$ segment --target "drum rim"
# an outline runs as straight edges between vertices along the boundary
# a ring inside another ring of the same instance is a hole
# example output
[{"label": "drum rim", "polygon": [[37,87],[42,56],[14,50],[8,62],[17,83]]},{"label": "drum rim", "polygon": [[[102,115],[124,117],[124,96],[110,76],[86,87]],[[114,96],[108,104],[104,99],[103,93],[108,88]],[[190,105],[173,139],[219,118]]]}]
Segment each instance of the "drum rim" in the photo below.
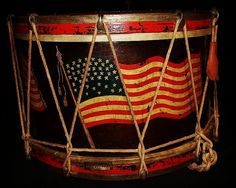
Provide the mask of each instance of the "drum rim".
[{"label": "drum rim", "polygon": [[81,22],[96,23],[101,14],[104,22],[116,22],[139,21],[172,21],[177,19],[182,12],[183,16],[183,19],[186,20],[212,19],[216,14],[210,10],[192,10],[194,11],[188,10],[182,11],[175,9],[177,10],[170,10],[152,11],[154,10],[146,11],[123,11],[115,12],[117,11],[95,12],[91,12],[64,14],[60,13],[56,14],[46,14],[38,15],[33,13],[28,16],[20,15],[14,17],[13,21],[16,23],[29,23],[29,16],[34,14],[35,18],[35,23],[49,24],[52,23],[76,23]]},{"label": "drum rim", "polygon": [[[91,179],[98,180],[96,179],[107,180],[124,180],[139,179],[141,178],[138,173],[132,172],[131,174],[127,173],[113,174],[115,173],[103,173],[103,170],[90,169],[86,169],[86,163],[91,162],[91,164],[107,163],[107,161],[111,163],[111,169],[118,166],[129,166],[133,165],[137,167],[140,165],[140,159],[138,155],[137,156],[119,157],[121,156],[113,157],[108,157],[82,156],[71,154],[71,167],[77,167],[80,166],[80,168],[88,172],[81,172],[77,169],[72,170],[72,168],[71,169],[68,175],[87,179]],[[160,174],[164,174],[175,170],[187,165],[191,163],[195,160],[195,153],[196,143],[194,138],[179,145],[166,150],[153,152],[145,155],[145,160],[146,164],[161,163],[165,160],[172,160],[182,156],[184,160],[177,163],[172,166],[158,169],[150,171],[147,175],[147,177],[151,177]],[[63,167],[57,167],[52,164],[47,163],[45,157],[50,157],[52,161],[57,162],[63,162],[67,154],[56,149],[47,147],[37,143],[31,143],[31,156],[35,159],[46,165],[51,169],[55,169],[62,172],[67,173]],[[113,172],[109,170],[107,171]]]}]

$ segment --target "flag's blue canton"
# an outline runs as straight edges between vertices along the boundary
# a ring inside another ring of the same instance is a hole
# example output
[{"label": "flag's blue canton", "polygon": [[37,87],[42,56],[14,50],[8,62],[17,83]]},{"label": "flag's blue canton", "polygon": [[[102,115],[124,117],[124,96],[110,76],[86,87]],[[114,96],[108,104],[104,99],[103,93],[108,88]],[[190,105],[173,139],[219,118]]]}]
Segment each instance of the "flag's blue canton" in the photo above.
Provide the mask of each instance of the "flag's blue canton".
[{"label": "flag's blue canton", "polygon": [[[115,95],[125,95],[124,92],[121,81],[120,80],[119,74],[114,63],[111,60],[107,59],[98,58],[92,57],[88,72],[86,79],[86,82],[84,88],[81,102],[98,96]],[[76,59],[71,62],[66,63],[64,66],[73,91],[75,96],[77,97],[81,86],[86,63],[87,62],[87,58],[80,58]]]}]

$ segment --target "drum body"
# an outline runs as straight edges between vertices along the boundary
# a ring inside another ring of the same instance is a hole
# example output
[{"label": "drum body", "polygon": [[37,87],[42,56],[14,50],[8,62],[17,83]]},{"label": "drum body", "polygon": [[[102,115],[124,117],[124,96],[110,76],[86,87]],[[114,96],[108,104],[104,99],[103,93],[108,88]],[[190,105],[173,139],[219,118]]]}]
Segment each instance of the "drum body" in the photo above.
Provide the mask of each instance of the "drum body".
[{"label": "drum body", "polygon": [[[196,139],[197,110],[201,107],[203,95],[207,96],[202,109],[200,121],[203,133],[212,139],[211,133],[214,128],[214,120],[210,118],[212,114],[212,93],[207,90],[204,95],[205,73],[211,35],[213,14],[209,12],[183,13],[182,18],[175,12],[137,12],[135,13],[109,13],[101,15],[96,14],[43,16],[17,17],[12,20],[12,32],[14,36],[15,55],[13,59],[19,63],[16,69],[16,81],[19,86],[17,90],[21,116],[23,135],[26,146],[26,153],[48,165],[66,171],[68,174],[86,178],[114,180],[127,179],[136,179],[142,176],[152,176],[169,172],[180,167],[185,167],[196,160]],[[185,24],[187,33],[182,30]]]}]

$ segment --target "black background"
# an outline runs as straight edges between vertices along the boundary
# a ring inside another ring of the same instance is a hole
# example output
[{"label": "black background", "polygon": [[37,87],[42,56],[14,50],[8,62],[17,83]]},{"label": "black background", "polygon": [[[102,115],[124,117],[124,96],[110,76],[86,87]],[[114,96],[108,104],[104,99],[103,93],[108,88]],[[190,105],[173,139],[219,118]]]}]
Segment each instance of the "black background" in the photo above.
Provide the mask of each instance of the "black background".
[{"label": "black background", "polygon": [[[235,100],[236,96],[235,87],[235,68],[236,60],[235,56],[236,10],[230,1],[192,0],[172,0],[153,1],[147,0],[119,0],[102,1],[56,0],[23,0],[19,1],[9,1],[1,5],[0,48],[0,73],[1,113],[0,129],[1,141],[0,145],[1,159],[0,164],[1,179],[5,181],[7,185],[29,185],[25,187],[47,187],[51,186],[84,187],[88,186],[97,187],[194,187],[205,186],[210,187],[214,185],[227,186],[235,186],[234,176],[235,159],[234,154],[235,142],[234,137],[235,115]],[[220,119],[219,140],[214,147],[218,154],[218,162],[207,172],[201,173],[184,168],[172,173],[142,180],[134,180],[113,182],[107,181],[99,181],[89,180],[67,177],[52,170],[32,160],[26,160],[20,131],[19,120],[13,75],[11,64],[9,41],[6,23],[6,19],[8,14],[22,15],[26,15],[30,13],[45,14],[73,13],[95,11],[151,10],[172,9],[210,9],[214,7],[220,12],[218,43],[219,70],[220,78],[219,83],[219,101]]]}]

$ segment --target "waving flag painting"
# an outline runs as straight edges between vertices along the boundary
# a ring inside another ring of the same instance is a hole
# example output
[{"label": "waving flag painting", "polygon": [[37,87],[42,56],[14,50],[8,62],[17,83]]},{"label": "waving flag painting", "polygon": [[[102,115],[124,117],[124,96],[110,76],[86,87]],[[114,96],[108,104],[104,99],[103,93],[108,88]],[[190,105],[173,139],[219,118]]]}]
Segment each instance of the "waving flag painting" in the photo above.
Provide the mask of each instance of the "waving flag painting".
[{"label": "waving flag painting", "polygon": [[[30,104],[31,108],[37,111],[43,111],[47,108],[47,104],[46,103],[38,86],[37,78],[36,77],[34,72],[32,68],[31,67],[30,76],[31,76],[30,83]],[[23,77],[25,88],[26,92],[27,91],[27,87],[28,71],[28,63],[26,59],[22,57],[22,59],[23,67],[22,65],[23,71]]]},{"label": "waving flag painting", "polygon": [[[97,126],[103,124],[115,123],[120,124],[133,124],[133,121],[123,87],[122,86],[120,77],[113,61],[111,60],[98,57],[92,57],[89,69],[80,106],[80,110],[86,126],[89,127]],[[167,66],[153,111],[151,113],[151,119],[158,118],[163,118],[180,119],[185,117],[195,110],[193,95],[191,80],[187,57],[185,60],[179,63],[169,62]],[[164,60],[165,59],[159,56],[149,57],[145,62],[134,64],[120,64],[122,74],[137,122],[140,124],[145,123],[153,99],[157,84],[159,80]],[[87,58],[79,58],[64,65],[74,93],[77,96],[81,85],[84,71]],[[196,92],[198,100],[201,96],[201,77],[200,54],[191,54],[194,79],[196,87]]]}]

